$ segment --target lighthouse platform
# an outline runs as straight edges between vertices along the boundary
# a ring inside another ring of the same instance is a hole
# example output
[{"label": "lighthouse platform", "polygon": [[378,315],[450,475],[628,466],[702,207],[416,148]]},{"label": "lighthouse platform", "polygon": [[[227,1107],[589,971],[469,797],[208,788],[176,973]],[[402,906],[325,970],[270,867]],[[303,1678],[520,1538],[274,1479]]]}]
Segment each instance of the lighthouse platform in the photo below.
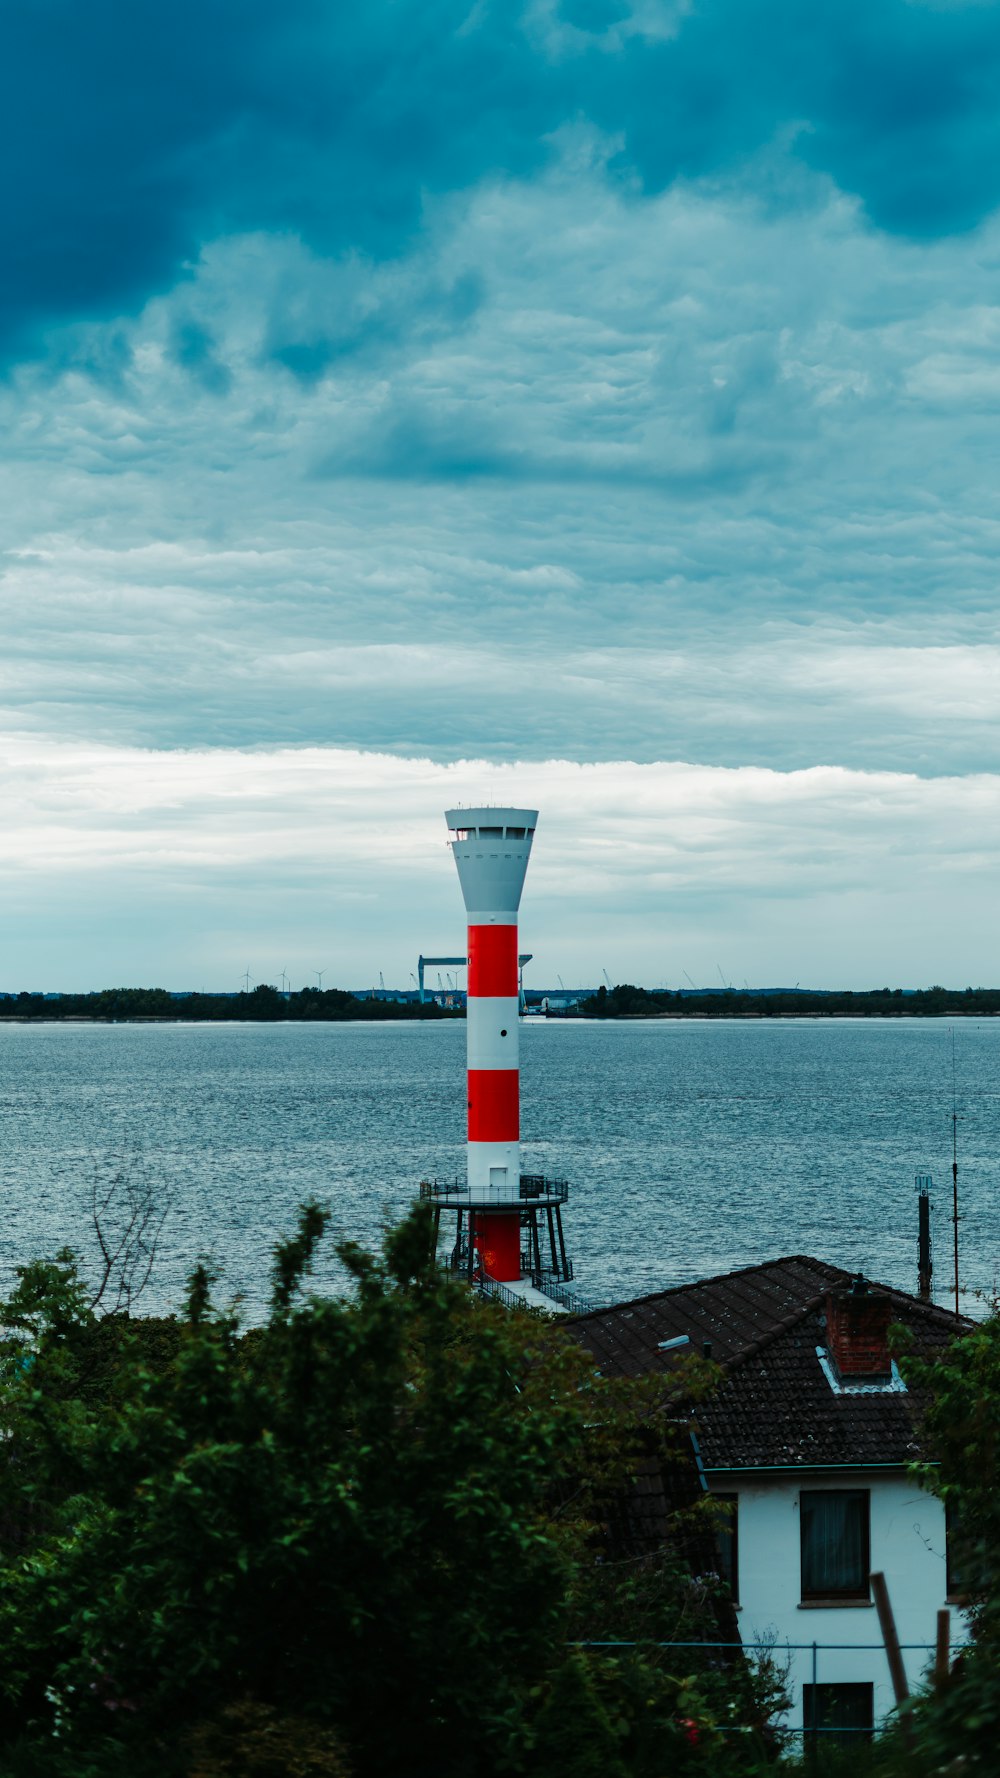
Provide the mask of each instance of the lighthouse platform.
[{"label": "lighthouse platform", "polygon": [[433,1248],[438,1251],[442,1211],[454,1216],[454,1241],[447,1264],[471,1284],[482,1285],[489,1294],[497,1294],[495,1287],[502,1286],[525,1302],[539,1294],[557,1303],[574,1274],[566,1249],[561,1212],[570,1192],[567,1181],[534,1174],[520,1174],[515,1185],[505,1176],[471,1188],[467,1180],[426,1180],[420,1183],[420,1199],[433,1208]]}]

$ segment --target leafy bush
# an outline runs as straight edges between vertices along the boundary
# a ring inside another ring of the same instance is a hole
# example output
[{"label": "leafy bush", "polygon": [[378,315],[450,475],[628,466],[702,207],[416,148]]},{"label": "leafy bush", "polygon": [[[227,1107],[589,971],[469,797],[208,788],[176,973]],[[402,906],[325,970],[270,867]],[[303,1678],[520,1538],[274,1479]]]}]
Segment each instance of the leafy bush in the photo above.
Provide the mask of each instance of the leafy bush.
[{"label": "leafy bush", "polygon": [[[70,1256],[25,1270],[2,1312],[0,1423],[6,1460],[0,1468],[0,1747],[7,1746],[5,1773],[208,1777],[351,1773],[353,1778],[467,1778],[530,1771],[580,1770],[596,1745],[606,1772],[661,1778],[667,1750],[676,1769],[747,1770],[752,1751],[720,1733],[727,1715],[760,1717],[745,1679],[707,1665],[673,1676],[654,1640],[715,1633],[708,1606],[674,1551],[633,1556],[613,1546],[611,1503],[626,1497],[638,1460],[674,1464],[687,1436],[670,1412],[669,1390],[696,1395],[714,1374],[698,1360],[677,1381],[605,1382],[590,1359],[551,1325],[480,1302],[431,1263],[428,1217],[415,1210],[373,1258],[347,1242],[338,1250],[354,1281],[350,1300],[321,1300],[304,1289],[326,1213],[307,1205],[295,1237],[276,1249],[269,1321],[248,1335],[213,1301],[213,1278],[198,1267],[176,1324],[95,1318]],[[616,1658],[565,1646],[598,1620],[644,1645]],[[677,1533],[702,1507],[675,1511]]]}]

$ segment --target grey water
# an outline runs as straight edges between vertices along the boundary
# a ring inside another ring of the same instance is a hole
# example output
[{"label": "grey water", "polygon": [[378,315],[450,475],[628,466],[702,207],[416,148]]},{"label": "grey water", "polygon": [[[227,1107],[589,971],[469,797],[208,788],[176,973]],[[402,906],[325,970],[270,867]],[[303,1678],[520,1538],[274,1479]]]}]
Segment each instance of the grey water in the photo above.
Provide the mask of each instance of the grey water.
[{"label": "grey water", "polygon": [[[936,1021],[528,1022],[522,1028],[522,1167],[571,1181],[566,1227],[580,1293],[606,1303],[792,1252],[812,1254],[907,1289],[916,1290],[916,1173],[933,1174],[935,1297],[947,1302],[951,1285],[951,1027]],[[95,1256],[90,1207],[93,1180],[108,1180],[124,1155],[137,1159],[163,1201],[171,1204],[144,1310],[177,1307],[192,1264],[206,1254],[221,1268],[220,1301],[240,1297],[250,1320],[267,1300],[269,1253],[308,1196],[330,1204],[335,1234],[372,1245],[411,1202],[420,1178],[457,1176],[463,1167],[465,1026],[448,1024],[0,1025],[0,1292],[12,1284],[15,1266],[69,1244],[92,1272]],[[1000,1274],[1000,1088],[1000,1021],[955,1022],[963,1288],[990,1293]],[[330,1250],[316,1269],[320,1288],[337,1288],[341,1275]]]}]

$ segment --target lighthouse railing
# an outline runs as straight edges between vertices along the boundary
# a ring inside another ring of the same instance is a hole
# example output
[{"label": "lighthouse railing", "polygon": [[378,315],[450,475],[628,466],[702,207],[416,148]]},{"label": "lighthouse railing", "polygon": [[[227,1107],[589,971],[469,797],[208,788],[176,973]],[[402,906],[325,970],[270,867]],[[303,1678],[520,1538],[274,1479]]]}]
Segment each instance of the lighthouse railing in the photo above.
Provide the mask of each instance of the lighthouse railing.
[{"label": "lighthouse railing", "polygon": [[539,1175],[521,1175],[517,1184],[489,1185],[477,1188],[471,1194],[467,1180],[463,1178],[447,1181],[435,1179],[421,1181],[419,1187],[420,1200],[446,1206],[458,1207],[471,1201],[473,1205],[513,1206],[518,1204],[545,1203],[565,1203],[569,1195],[569,1185],[567,1181]]}]

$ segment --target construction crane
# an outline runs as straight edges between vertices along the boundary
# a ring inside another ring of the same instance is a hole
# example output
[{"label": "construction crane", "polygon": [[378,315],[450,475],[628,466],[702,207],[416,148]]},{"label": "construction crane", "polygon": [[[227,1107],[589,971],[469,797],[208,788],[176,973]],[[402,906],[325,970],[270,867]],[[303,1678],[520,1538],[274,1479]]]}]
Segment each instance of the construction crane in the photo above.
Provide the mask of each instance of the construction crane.
[{"label": "construction crane", "polygon": [[[419,1004],[425,1003],[425,970],[428,966],[457,967],[466,968],[468,960],[466,956],[422,956],[418,957],[417,983]],[[520,1005],[522,1012],[524,1007],[523,988],[523,966],[532,960],[532,953],[523,953],[518,956]],[[439,988],[441,984],[439,975],[438,982]]]},{"label": "construction crane", "polygon": [[[418,970],[417,979],[419,1004],[423,1004],[425,1000],[425,970],[427,966],[467,966],[467,956],[426,956],[420,955],[418,959]],[[440,975],[437,981],[441,987]]]}]

